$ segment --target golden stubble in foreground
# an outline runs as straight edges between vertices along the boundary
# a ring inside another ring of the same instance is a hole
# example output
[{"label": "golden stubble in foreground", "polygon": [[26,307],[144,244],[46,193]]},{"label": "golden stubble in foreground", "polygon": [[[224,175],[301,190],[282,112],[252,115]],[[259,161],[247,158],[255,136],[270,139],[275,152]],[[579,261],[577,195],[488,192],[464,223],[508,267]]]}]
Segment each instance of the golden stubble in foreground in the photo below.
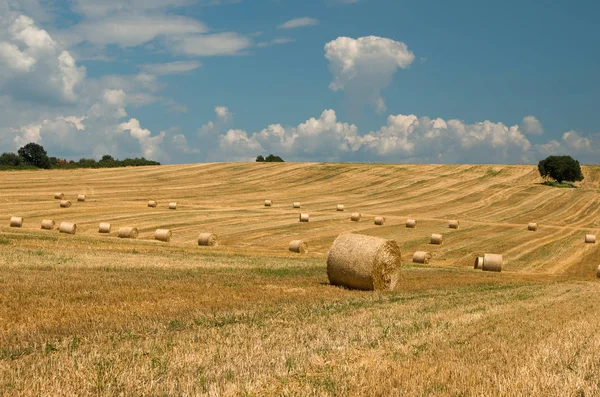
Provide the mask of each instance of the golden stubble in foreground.
[{"label": "golden stubble in foreground", "polygon": [[[2,172],[0,214],[7,220],[13,215],[25,217],[22,230],[0,226],[0,395],[417,395],[514,396],[597,395],[600,391],[597,330],[600,320],[597,298],[600,288],[594,278],[598,259],[595,245],[582,243],[585,233],[597,233],[597,169],[584,168],[586,179],[580,189],[552,189],[540,185],[533,166],[418,166],[285,164],[219,164],[151,167],[135,169],[22,172]],[[330,243],[344,230],[397,239],[402,248],[404,268],[395,292],[363,292],[328,286],[325,259]],[[492,274],[472,270],[472,258],[485,252],[504,253],[504,273]],[[78,223],[75,237],[39,229],[42,218]],[[197,235],[204,230],[219,235],[219,248],[197,247]],[[141,231],[137,241],[115,238],[119,226],[135,226]],[[408,264],[415,250],[430,251],[434,255],[428,266]],[[309,242],[308,255],[289,254],[288,243],[297,238]],[[157,227],[173,230],[171,244],[151,240]],[[75,204],[69,209],[60,209],[53,195],[56,189]],[[301,224],[291,202],[300,201],[311,222]],[[444,234],[444,245],[430,247],[428,238],[435,232]],[[113,230],[108,237],[97,233],[98,222],[110,222]],[[403,226],[407,217],[419,220],[415,230]],[[460,219],[460,230],[448,229],[448,219]],[[386,226],[373,225],[374,215],[386,216]],[[538,222],[538,233],[527,232],[529,221]],[[361,222],[349,222],[354,211],[362,213]],[[84,204],[73,200],[80,192],[87,195]],[[147,208],[149,199],[158,200],[158,208]],[[168,202],[177,201],[177,210],[167,210]],[[346,212],[334,211],[338,203],[344,203]],[[273,199],[273,207],[264,208],[264,199]]]}]

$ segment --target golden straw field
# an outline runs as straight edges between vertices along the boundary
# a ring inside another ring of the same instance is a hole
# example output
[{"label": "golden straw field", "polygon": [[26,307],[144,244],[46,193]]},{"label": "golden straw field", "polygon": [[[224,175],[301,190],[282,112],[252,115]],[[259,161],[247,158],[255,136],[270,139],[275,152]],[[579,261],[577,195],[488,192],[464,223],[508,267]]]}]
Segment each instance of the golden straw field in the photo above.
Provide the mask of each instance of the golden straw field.
[{"label": "golden straw field", "polygon": [[[287,163],[216,163],[89,170],[0,171],[0,396],[39,395],[340,396],[600,396],[600,289],[598,244],[584,244],[585,234],[600,234],[600,167],[583,167],[584,179],[576,190],[544,186],[534,165],[398,165]],[[326,269],[327,252],[341,232],[353,232],[397,240],[402,252],[402,276],[394,291],[357,291],[329,285]],[[486,253],[504,255],[501,274],[472,269],[474,259]],[[218,235],[218,247],[198,246],[197,239],[201,232]],[[138,239],[118,239],[118,228],[128,226],[139,229]],[[309,245],[306,255],[287,251],[291,240],[303,240]],[[411,263],[415,250],[432,253],[428,264]],[[75,236],[57,232],[62,221],[78,224]],[[171,242],[154,241],[155,229],[171,229]],[[73,205],[62,209],[54,194],[61,191]],[[9,227],[11,215],[23,217],[23,228]],[[44,218],[56,221],[56,230],[41,230]],[[100,222],[111,223],[110,234],[97,233]],[[443,234],[443,244],[428,244],[433,233]],[[458,230],[447,227],[450,219],[460,220]],[[385,216],[384,226],[374,225],[375,216]],[[408,218],[417,220],[416,228],[404,227]],[[361,213],[360,222],[349,221],[353,212]],[[299,222],[299,213],[309,214],[309,222]],[[537,222],[538,231],[528,231],[529,222]],[[159,202],[156,208],[147,207],[149,199]],[[86,194],[85,202],[77,202],[77,194]]]}]

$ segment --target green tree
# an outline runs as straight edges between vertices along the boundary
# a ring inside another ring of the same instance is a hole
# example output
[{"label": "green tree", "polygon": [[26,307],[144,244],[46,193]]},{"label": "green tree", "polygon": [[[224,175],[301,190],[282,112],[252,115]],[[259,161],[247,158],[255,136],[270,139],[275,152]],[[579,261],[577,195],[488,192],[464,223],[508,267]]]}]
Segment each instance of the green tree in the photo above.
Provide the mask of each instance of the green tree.
[{"label": "green tree", "polygon": [[284,162],[284,161],[281,157],[273,155],[274,154],[269,154],[265,159],[266,162]]},{"label": "green tree", "polygon": [[265,162],[265,158],[261,155],[259,155],[258,157],[257,155],[256,162]]},{"label": "green tree", "polygon": [[0,156],[0,165],[5,166],[17,167],[21,165],[22,164],[22,160],[21,159],[17,154],[9,152],[6,152],[1,155]]},{"label": "green tree", "polygon": [[103,155],[100,161],[106,162],[111,161],[115,161],[115,159],[110,155]]},{"label": "green tree", "polygon": [[538,170],[541,176],[545,178],[551,178],[560,183],[564,181],[572,182],[584,180],[579,162],[570,156],[550,156],[545,159],[540,161],[538,164]]},{"label": "green tree", "polygon": [[43,168],[48,169],[51,167],[49,158],[45,149],[41,145],[34,143],[29,143],[19,149],[18,152],[19,157],[21,158],[24,164],[34,166],[38,168]]}]

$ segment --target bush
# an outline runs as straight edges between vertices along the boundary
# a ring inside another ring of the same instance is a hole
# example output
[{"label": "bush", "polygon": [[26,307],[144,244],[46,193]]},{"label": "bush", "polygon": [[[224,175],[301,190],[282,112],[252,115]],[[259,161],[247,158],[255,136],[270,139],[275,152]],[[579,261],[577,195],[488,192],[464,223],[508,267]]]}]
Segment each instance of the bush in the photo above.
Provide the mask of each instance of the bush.
[{"label": "bush", "polygon": [[0,165],[4,166],[17,167],[21,165],[22,161],[20,157],[14,153],[6,152],[1,155],[0,156]]},{"label": "bush", "polygon": [[545,178],[551,178],[560,183],[564,181],[572,182],[584,180],[579,162],[570,156],[550,156],[545,159],[540,161],[538,164],[538,170],[541,176]]},{"label": "bush", "polygon": [[284,162],[284,161],[281,157],[273,155],[274,154],[269,154],[266,158],[261,155],[257,156],[256,161],[257,162]]}]

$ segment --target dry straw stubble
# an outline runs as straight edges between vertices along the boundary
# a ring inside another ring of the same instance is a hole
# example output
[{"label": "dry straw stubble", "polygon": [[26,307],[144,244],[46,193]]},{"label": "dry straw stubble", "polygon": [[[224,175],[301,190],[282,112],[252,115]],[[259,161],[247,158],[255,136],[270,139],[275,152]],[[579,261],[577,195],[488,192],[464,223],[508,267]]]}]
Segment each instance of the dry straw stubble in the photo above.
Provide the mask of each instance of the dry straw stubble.
[{"label": "dry straw stubble", "polygon": [[154,236],[156,240],[164,242],[169,242],[171,239],[172,234],[171,230],[167,229],[157,229]]},{"label": "dry straw stubble", "polygon": [[371,236],[349,233],[338,235],[329,251],[327,262],[327,272],[329,280],[332,285],[338,285],[361,290],[394,290],[400,274],[401,258],[400,248],[396,241]]},{"label": "dry straw stubble", "polygon": [[197,241],[199,246],[217,246],[218,244],[218,239],[216,235],[212,233],[201,233],[199,236]]},{"label": "dry straw stubble", "polygon": [[75,234],[77,229],[77,227],[76,223],[68,222],[61,222],[61,223],[59,227],[59,231],[60,233],[71,234]]},{"label": "dry straw stubble", "polygon": [[101,222],[99,225],[98,233],[106,234],[110,233],[111,229],[111,224],[106,222]]},{"label": "dry straw stubble", "polygon": [[12,216],[10,219],[10,227],[15,227],[19,228],[22,227],[23,223],[23,219],[22,217]]},{"label": "dry straw stubble", "polygon": [[55,221],[53,220],[46,220],[48,219],[41,221],[41,229],[46,230],[54,230],[55,226]]},{"label": "dry straw stubble", "polygon": [[302,240],[294,240],[289,243],[289,248],[288,246],[289,251],[297,253],[307,253],[308,251],[308,247],[307,243]]},{"label": "dry straw stubble", "polygon": [[421,251],[416,251],[413,255],[412,261],[415,263],[428,264],[430,259],[431,259],[431,254],[427,252]]},{"label": "dry straw stubble", "polygon": [[138,229],[134,227],[120,227],[118,233],[118,237],[121,238],[130,238],[134,239],[138,237]]}]

